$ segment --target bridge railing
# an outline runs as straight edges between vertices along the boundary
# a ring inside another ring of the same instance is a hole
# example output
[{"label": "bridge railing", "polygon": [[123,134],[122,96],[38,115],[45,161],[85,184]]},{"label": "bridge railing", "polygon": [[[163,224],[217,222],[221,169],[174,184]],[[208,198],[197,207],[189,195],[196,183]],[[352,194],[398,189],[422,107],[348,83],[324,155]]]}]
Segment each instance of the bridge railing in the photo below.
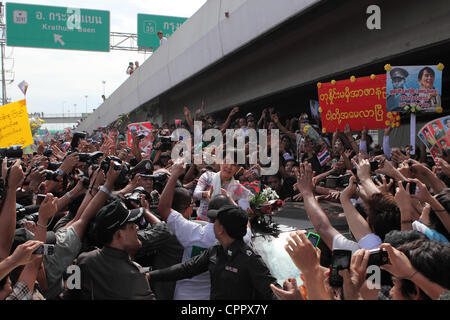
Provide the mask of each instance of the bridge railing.
[{"label": "bridge railing", "polygon": [[91,114],[92,113],[57,113],[53,114],[47,113],[42,114],[29,114],[29,117],[38,117],[42,119],[49,118],[84,118]]}]

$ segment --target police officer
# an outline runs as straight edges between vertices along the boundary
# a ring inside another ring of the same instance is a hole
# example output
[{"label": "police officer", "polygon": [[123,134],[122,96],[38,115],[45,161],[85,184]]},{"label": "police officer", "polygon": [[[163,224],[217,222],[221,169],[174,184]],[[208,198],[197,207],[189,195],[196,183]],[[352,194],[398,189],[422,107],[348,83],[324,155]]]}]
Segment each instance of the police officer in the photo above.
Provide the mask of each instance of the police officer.
[{"label": "police officer", "polygon": [[[401,68],[393,68],[390,72],[390,77],[392,82],[393,90],[404,89],[405,83],[407,78],[409,74],[405,69]],[[401,96],[406,94],[399,93],[401,94],[389,94],[387,98],[387,111],[403,111],[403,107],[400,107],[401,100]]]},{"label": "police officer", "polygon": [[279,286],[260,256],[253,251],[243,240],[247,228],[248,220],[247,213],[240,208],[233,205],[227,205],[218,210],[208,210],[207,217],[214,222],[214,233],[220,244],[213,246],[187,261],[167,268],[150,272],[150,278],[154,281],[170,281],[190,278],[209,270],[211,279],[211,300],[226,300],[257,299],[262,300],[277,299],[270,287],[271,283]]}]

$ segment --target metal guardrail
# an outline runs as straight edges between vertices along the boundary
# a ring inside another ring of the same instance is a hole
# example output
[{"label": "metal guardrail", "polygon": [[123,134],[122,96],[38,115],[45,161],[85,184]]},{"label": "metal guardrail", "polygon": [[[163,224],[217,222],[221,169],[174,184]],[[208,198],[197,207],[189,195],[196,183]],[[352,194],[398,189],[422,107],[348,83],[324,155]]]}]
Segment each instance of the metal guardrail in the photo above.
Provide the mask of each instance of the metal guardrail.
[{"label": "metal guardrail", "polygon": [[43,115],[41,114],[29,114],[29,117],[37,116],[38,117],[44,120],[46,119],[44,118],[84,118],[90,115],[92,113],[63,113],[54,114],[44,113]]}]

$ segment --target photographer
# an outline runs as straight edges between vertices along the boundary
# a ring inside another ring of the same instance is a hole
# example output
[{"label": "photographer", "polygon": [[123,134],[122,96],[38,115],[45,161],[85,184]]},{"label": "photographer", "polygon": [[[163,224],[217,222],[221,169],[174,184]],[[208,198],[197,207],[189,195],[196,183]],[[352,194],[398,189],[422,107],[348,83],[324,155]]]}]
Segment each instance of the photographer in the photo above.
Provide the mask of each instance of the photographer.
[{"label": "photographer", "polygon": [[6,156],[3,160],[2,165],[1,179],[0,184],[2,184],[0,190],[2,197],[0,216],[0,259],[4,259],[9,255],[14,236],[16,221],[16,190],[22,181],[24,174],[20,166],[21,164],[21,160],[16,160],[12,166],[8,168],[7,165],[7,159]]}]

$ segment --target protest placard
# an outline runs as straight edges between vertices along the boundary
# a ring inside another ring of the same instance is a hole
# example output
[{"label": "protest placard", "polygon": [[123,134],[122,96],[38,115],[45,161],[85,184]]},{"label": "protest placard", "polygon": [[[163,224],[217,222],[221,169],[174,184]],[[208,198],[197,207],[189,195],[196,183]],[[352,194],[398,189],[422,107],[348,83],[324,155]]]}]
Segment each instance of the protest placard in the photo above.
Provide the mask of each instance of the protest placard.
[{"label": "protest placard", "polygon": [[138,136],[142,134],[145,136],[140,139],[139,146],[143,152],[149,155],[152,148],[153,139],[152,130],[152,126],[150,122],[140,122],[142,123],[137,123],[129,124],[128,127],[128,146],[131,146],[133,142],[131,133],[136,132]]},{"label": "protest placard", "polygon": [[448,154],[450,151],[450,116],[446,116],[430,121],[426,125],[422,127],[418,134],[419,139],[422,141],[435,159],[440,156],[444,153]]},{"label": "protest placard", "polygon": [[371,129],[382,129],[388,126],[399,127],[400,116],[395,113],[388,113],[386,110],[386,74],[381,75],[372,75],[368,77],[356,78],[352,76],[349,80],[333,81],[326,83],[318,83],[318,92],[323,132],[333,132],[337,129],[343,132],[347,124],[350,125],[351,130]]},{"label": "protest placard", "polygon": [[33,143],[33,140],[30,126],[26,104],[26,100],[21,100],[19,101],[4,105],[0,107],[0,148],[5,148],[14,145],[22,145],[23,148]]},{"label": "protest placard", "polygon": [[416,111],[429,112],[442,112],[441,100],[442,88],[442,74],[443,64],[435,66],[395,66],[385,65],[388,80],[386,85],[387,95],[387,100],[386,105],[387,111],[395,111],[405,113],[416,113]]}]

